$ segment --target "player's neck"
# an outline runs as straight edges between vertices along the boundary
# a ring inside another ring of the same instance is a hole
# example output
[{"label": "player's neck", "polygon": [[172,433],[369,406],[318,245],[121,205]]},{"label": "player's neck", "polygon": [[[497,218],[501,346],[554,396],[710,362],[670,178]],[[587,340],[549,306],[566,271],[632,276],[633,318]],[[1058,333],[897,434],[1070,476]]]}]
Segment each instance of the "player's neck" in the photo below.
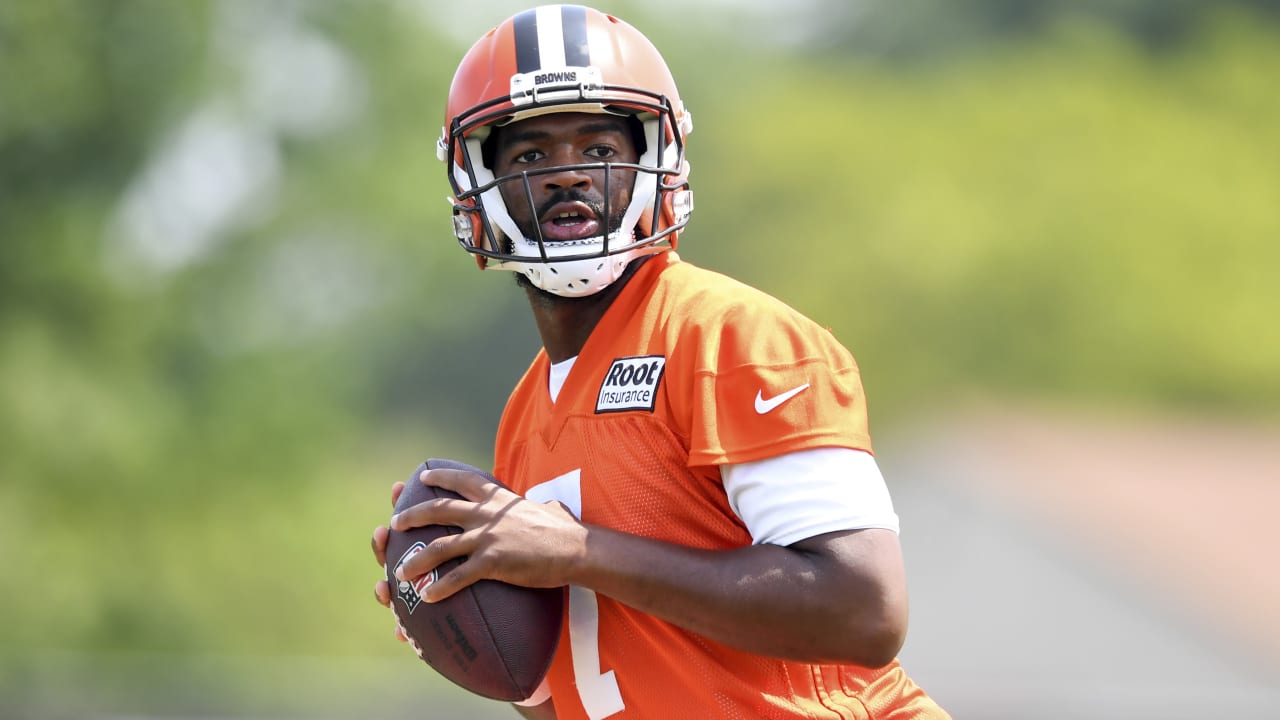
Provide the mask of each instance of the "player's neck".
[{"label": "player's neck", "polygon": [[618,279],[608,287],[596,294],[580,298],[564,298],[539,290],[526,282],[519,283],[525,290],[543,346],[551,362],[559,362],[578,355],[592,332],[625,285],[629,282],[640,265],[654,256],[650,255],[633,261]]}]

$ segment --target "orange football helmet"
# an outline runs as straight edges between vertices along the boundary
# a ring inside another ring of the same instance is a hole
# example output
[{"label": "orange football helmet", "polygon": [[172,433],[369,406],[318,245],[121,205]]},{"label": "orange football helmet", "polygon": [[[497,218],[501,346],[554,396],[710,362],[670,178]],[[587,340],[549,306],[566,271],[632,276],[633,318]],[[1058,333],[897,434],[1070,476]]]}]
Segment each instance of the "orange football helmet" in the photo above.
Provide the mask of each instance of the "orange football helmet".
[{"label": "orange football helmet", "polygon": [[[463,248],[476,256],[479,267],[522,272],[536,287],[568,298],[594,294],[616,280],[633,257],[675,247],[679,230],[686,224],[693,209],[684,141],[692,129],[692,115],[685,109],[665,61],[649,40],[631,25],[594,9],[572,5],[548,5],[521,12],[486,33],[465,55],[456,72],[448,96],[445,126],[436,148],[439,159],[449,164],[454,232]],[[482,145],[494,127],[555,112],[593,112],[635,117],[644,133],[638,164],[606,163],[584,164],[577,169],[635,171],[631,199],[619,223],[603,222],[600,235],[571,242],[547,241],[535,227],[536,237],[526,237],[517,226],[500,193],[504,183],[523,183],[522,196],[529,197],[529,177],[557,170],[553,169],[497,177],[486,163]]]}]

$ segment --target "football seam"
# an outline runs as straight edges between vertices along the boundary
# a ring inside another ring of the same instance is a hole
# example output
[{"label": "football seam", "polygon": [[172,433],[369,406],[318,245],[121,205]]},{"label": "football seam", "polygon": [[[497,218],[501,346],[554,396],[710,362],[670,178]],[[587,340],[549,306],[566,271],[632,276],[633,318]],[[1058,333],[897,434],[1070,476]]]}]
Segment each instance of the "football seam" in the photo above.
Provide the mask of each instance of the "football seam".
[{"label": "football seam", "polygon": [[[485,634],[507,677],[509,687],[516,691],[516,694],[522,694],[523,690],[512,673],[507,657],[498,646],[497,640],[494,634],[494,628],[487,614],[476,598],[473,585],[472,592],[465,593],[484,623]],[[516,700],[523,700],[527,698],[521,697]]]}]

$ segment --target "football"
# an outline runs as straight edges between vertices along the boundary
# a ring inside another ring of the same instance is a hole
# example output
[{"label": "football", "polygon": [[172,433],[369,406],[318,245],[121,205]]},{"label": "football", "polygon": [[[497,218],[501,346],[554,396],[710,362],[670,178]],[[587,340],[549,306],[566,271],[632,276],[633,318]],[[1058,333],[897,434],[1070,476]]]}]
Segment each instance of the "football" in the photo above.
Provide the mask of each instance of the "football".
[{"label": "football", "polygon": [[[520,587],[492,580],[482,580],[441,601],[432,604],[421,599],[426,588],[466,558],[450,560],[427,574],[401,582],[396,579],[394,570],[436,538],[462,532],[459,527],[434,525],[389,533],[386,550],[386,577],[393,591],[392,607],[399,625],[420,657],[437,672],[470,692],[495,700],[520,701],[533,696],[548,670],[560,636],[565,599],[565,588],[538,589]],[[418,478],[426,469],[451,468],[480,473],[492,481],[499,482],[482,470],[451,460],[429,459],[413,472],[395,506],[395,513],[424,501],[439,497],[461,497],[452,491],[425,485]]]}]

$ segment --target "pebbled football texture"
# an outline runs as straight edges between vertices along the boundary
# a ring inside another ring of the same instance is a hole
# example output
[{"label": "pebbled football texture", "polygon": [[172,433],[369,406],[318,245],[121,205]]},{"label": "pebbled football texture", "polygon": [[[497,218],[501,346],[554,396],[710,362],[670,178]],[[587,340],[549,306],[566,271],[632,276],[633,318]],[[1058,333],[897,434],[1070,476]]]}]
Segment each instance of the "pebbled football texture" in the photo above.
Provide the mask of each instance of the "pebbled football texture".
[{"label": "pebbled football texture", "polygon": [[[435,580],[466,559],[452,559],[425,575],[400,583],[393,574],[397,567],[436,538],[462,532],[455,526],[431,525],[402,532],[391,531],[388,537],[386,575],[393,592],[392,606],[396,619],[420,657],[442,675],[470,692],[496,700],[519,701],[531,697],[549,668],[560,635],[565,599],[565,588],[538,589],[520,587],[493,580],[482,580],[437,603],[425,602],[420,594]],[[423,484],[418,477],[425,469],[450,468],[476,472],[497,483],[489,473],[456,461],[430,458],[413,472],[395,506],[395,513],[424,501],[439,497],[462,497],[451,491]]]}]

